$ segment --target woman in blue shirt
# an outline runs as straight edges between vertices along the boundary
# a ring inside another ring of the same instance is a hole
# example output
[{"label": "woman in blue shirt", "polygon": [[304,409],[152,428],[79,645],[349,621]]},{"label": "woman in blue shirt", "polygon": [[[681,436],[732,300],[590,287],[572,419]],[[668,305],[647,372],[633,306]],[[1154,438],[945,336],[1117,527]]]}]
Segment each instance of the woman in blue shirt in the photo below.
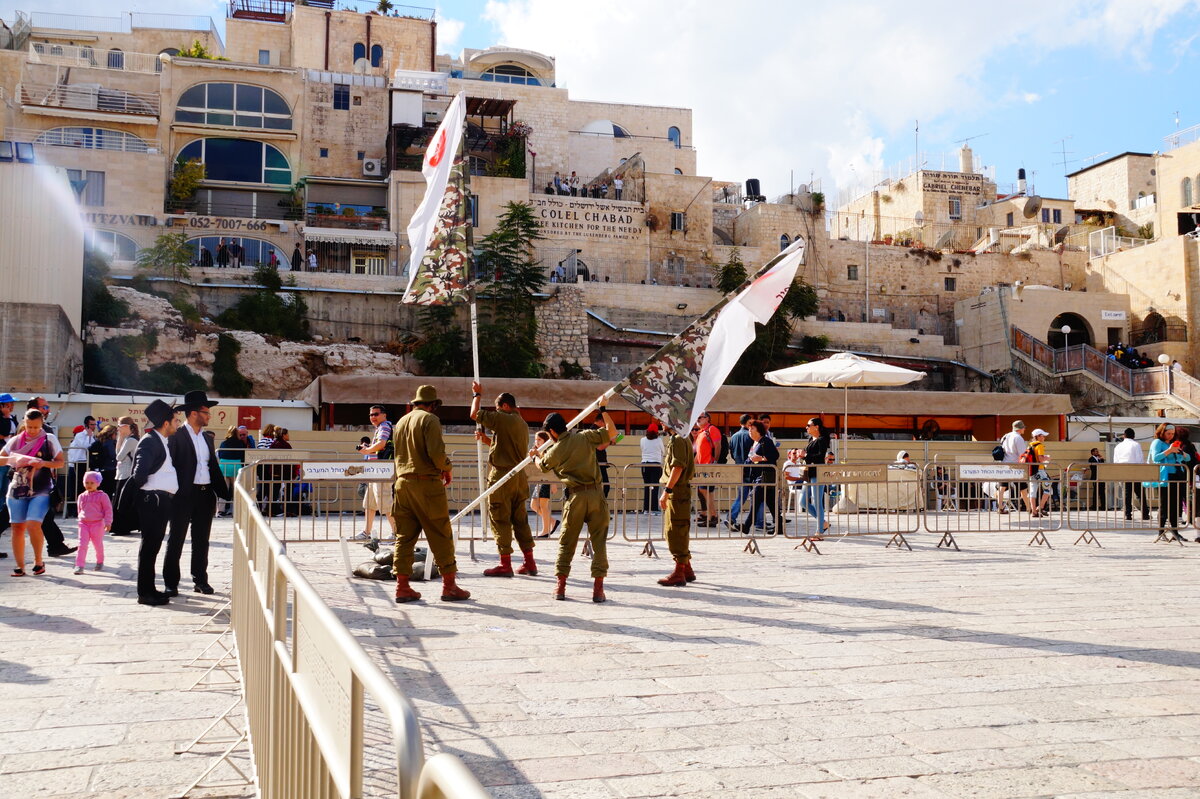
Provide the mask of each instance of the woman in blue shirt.
[{"label": "woman in blue shirt", "polygon": [[1159,534],[1163,535],[1168,521],[1171,528],[1173,540],[1183,541],[1178,531],[1178,525],[1181,499],[1187,483],[1187,468],[1181,465],[1190,461],[1190,456],[1183,451],[1181,443],[1176,438],[1175,425],[1163,422],[1155,431],[1155,438],[1151,445],[1149,461],[1159,465],[1159,481],[1143,483],[1144,487],[1154,487],[1159,489]]}]

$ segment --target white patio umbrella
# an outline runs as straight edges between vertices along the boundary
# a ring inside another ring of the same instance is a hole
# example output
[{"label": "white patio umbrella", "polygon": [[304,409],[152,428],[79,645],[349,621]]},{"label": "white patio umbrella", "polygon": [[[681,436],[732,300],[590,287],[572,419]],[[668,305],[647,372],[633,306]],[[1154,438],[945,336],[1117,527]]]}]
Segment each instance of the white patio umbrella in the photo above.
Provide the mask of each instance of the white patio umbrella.
[{"label": "white patio umbrella", "polygon": [[867,387],[896,386],[905,385],[924,377],[925,373],[873,361],[848,352],[841,352],[819,361],[798,364],[794,366],[765,373],[765,377],[772,383],[785,386],[824,387],[843,387],[845,400],[844,427],[842,458],[844,463],[848,452],[848,415],[849,401],[848,390],[850,386]]}]

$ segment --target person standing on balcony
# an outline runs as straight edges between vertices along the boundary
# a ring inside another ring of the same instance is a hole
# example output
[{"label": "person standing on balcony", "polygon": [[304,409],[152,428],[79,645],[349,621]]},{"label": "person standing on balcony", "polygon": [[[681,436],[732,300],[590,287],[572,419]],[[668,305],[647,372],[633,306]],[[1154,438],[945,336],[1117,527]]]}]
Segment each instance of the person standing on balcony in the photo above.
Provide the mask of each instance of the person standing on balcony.
[{"label": "person standing on balcony", "polygon": [[220,238],[218,243],[216,259],[217,263],[217,268],[226,268],[229,264],[229,251],[224,238]]},{"label": "person standing on balcony", "polygon": [[318,271],[318,258],[316,252],[309,248],[307,257],[308,263],[308,271],[313,272]]},{"label": "person standing on balcony", "polygon": [[624,182],[622,178],[616,175],[613,180],[613,185],[615,193],[615,200],[622,200],[623,188]]},{"label": "person standing on balcony", "polygon": [[571,197],[578,196],[581,183],[580,179],[576,172],[572,170],[568,183]]},{"label": "person standing on balcony", "polygon": [[553,184],[555,191],[558,195],[562,195],[566,193],[563,180],[559,172],[556,171],[553,179]]},{"label": "person standing on balcony", "polygon": [[243,248],[236,239],[231,239],[228,247],[230,259],[230,266],[235,269],[240,268],[242,263]]},{"label": "person standing on balcony", "polygon": [[294,271],[302,271],[303,263],[303,257],[301,252],[299,243],[296,243],[291,257],[291,269]]}]

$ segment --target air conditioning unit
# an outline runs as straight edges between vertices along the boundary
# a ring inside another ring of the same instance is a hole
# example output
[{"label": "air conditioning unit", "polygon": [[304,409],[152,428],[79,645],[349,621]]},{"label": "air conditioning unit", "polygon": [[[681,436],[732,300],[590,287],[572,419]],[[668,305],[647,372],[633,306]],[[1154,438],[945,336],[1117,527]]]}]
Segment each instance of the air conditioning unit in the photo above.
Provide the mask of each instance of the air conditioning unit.
[{"label": "air conditioning unit", "polygon": [[364,176],[371,177],[381,177],[383,174],[383,166],[382,159],[364,159],[362,163],[362,171]]}]

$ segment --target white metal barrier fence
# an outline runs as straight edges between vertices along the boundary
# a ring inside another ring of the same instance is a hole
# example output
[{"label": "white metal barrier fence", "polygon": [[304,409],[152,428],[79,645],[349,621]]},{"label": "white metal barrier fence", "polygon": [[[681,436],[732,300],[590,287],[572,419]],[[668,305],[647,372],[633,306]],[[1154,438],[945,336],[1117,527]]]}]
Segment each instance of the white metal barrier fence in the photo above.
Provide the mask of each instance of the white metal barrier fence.
[{"label": "white metal barrier fence", "polygon": [[369,796],[397,796],[401,799],[484,799],[489,795],[467,769],[451,755],[436,755],[426,763],[416,710],[339,620],[286,555],[285,548],[259,510],[252,488],[252,469],[243,469],[235,483],[233,577],[231,617],[240,662],[251,747],[261,797],[269,798],[322,797],[352,799]]}]

